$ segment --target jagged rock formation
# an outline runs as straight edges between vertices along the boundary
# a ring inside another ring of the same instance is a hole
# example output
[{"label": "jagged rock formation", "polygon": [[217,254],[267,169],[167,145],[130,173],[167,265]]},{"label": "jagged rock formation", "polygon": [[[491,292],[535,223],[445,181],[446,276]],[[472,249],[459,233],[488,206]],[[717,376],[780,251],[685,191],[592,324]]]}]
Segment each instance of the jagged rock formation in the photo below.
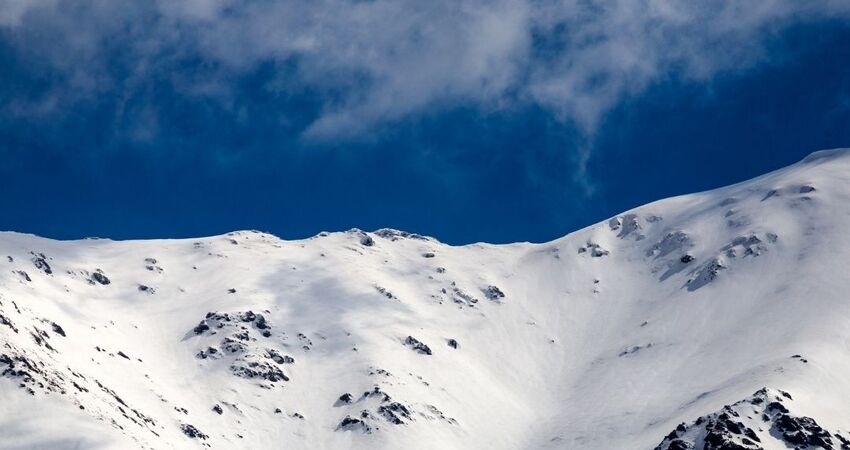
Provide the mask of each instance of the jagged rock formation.
[{"label": "jagged rock formation", "polygon": [[684,423],[677,426],[654,450],[762,450],[766,448],[776,448],[840,450],[850,449],[850,441],[840,433],[831,433],[823,428],[811,417],[794,415],[788,408],[793,408],[793,398],[788,392],[764,388],[747,398],[730,405],[724,406],[720,411],[700,417],[688,425]]}]

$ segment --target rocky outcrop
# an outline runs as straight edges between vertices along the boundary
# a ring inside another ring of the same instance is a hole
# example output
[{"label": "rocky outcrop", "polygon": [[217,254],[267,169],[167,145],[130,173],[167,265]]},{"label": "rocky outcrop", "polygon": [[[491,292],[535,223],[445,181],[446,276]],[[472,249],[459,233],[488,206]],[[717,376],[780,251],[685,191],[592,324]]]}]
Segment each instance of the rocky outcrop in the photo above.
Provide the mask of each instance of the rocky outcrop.
[{"label": "rocky outcrop", "polygon": [[609,255],[609,251],[604,249],[599,244],[589,241],[584,246],[579,248],[578,251],[579,254],[589,254],[593,257],[601,257]]},{"label": "rocky outcrop", "polygon": [[225,335],[217,345],[207,345],[196,353],[197,358],[203,360],[219,360],[225,355],[234,355],[235,357],[229,366],[229,371],[235,376],[246,379],[275,383],[290,381],[290,377],[284,372],[281,366],[294,363],[296,359],[271,346],[272,327],[263,314],[249,310],[235,313],[210,312],[192,329],[191,334],[200,338],[207,338]]},{"label": "rocky outcrop", "polygon": [[427,355],[432,355],[432,351],[429,346],[415,338],[411,336],[409,336],[405,339],[404,344],[419,353]]},{"label": "rocky outcrop", "polygon": [[482,291],[486,298],[492,301],[497,301],[503,299],[505,295],[496,285],[490,285],[482,289]]},{"label": "rocky outcrop", "polygon": [[32,256],[31,260],[36,269],[41,271],[47,275],[52,275],[53,271],[48,261],[49,258],[43,253],[29,252]]},{"label": "rocky outcrop", "polygon": [[838,433],[831,433],[820,426],[813,418],[794,415],[792,411],[793,398],[789,393],[779,390],[764,388],[747,398],[731,405],[724,406],[720,411],[700,417],[690,424],[681,424],[663,439],[654,450],[761,450],[767,448],[785,448],[805,450],[850,450],[850,441]]}]

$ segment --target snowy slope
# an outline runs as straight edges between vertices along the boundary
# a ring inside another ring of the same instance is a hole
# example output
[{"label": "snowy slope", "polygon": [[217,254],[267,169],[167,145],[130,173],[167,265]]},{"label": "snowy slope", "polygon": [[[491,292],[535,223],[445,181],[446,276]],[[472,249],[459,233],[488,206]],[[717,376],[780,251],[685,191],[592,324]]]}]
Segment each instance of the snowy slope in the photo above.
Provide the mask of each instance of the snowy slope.
[{"label": "snowy slope", "polygon": [[[254,231],[193,240],[115,241],[92,239],[65,243],[17,233],[0,233],[0,448],[209,448],[648,449],[719,448],[732,449],[839,448],[850,433],[850,208],[850,150],[817,152],[798,164],[731,187],[654,202],[546,244],[448,246],[430,238],[396,231],[325,233],[303,241],[286,241]],[[819,433],[830,441],[793,441]],[[786,411],[766,407],[778,399]]]}]

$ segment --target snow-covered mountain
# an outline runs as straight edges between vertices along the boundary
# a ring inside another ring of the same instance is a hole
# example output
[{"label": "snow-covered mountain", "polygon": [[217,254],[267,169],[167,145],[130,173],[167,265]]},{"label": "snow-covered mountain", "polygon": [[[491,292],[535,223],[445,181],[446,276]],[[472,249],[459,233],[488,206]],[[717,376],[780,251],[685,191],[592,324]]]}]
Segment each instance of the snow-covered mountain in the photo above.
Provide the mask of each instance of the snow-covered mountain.
[{"label": "snow-covered mountain", "polygon": [[734,186],[655,202],[545,244],[448,246],[428,237],[392,230],[323,233],[302,241],[283,241],[271,235],[250,231],[194,240],[116,241],[93,239],[65,243],[17,233],[0,233],[0,448],[209,448],[646,449],[850,449],[850,150],[816,152],[798,164]]}]

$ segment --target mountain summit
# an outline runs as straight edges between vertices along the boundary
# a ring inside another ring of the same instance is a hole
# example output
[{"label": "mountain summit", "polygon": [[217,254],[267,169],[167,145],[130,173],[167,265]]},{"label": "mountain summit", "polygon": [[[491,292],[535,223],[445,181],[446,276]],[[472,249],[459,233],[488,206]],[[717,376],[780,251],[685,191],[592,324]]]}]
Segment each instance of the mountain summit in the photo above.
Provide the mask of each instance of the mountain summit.
[{"label": "mountain summit", "polygon": [[430,237],[390,229],[320,234],[304,241],[286,241],[254,230],[192,240],[111,241],[99,239],[56,241],[15,233],[0,233],[0,431],[0,448],[207,448],[610,449],[661,450],[850,449],[850,238],[850,150],[816,152],[793,166],[726,188],[654,202],[545,244],[448,246]]}]

